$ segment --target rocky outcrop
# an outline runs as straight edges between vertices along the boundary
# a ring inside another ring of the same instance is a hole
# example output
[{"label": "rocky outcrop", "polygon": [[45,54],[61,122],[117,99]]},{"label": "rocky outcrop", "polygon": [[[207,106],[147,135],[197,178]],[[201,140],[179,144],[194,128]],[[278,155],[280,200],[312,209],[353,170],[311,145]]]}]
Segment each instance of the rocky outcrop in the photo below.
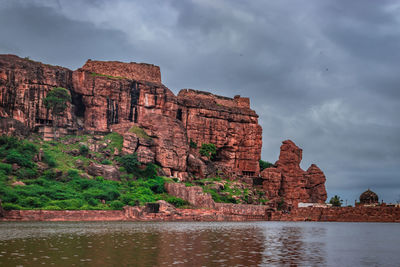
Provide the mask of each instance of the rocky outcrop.
[{"label": "rocky outcrop", "polygon": [[165,186],[166,191],[171,195],[176,197],[181,198],[187,201],[192,205],[196,207],[200,207],[213,208],[215,207],[215,203],[210,194],[204,193],[201,187],[200,186],[196,186],[186,187],[185,184],[175,183],[166,183]]},{"label": "rocky outcrop", "polygon": [[302,159],[302,150],[294,144],[291,140],[287,140],[282,143],[279,159],[275,164],[276,167],[267,168],[261,172],[261,176],[263,179],[263,188],[265,191],[268,198],[273,202],[279,202],[283,199],[287,207],[288,206],[297,207],[298,202],[315,203],[325,203],[327,196],[325,188],[325,183],[326,179],[324,173],[313,163],[306,172],[300,168],[300,163]]},{"label": "rocky outcrop", "polygon": [[277,200],[279,199],[281,194],[282,180],[282,174],[278,169],[274,168],[267,168],[262,171],[260,175],[263,179],[263,189],[266,194],[267,199],[272,200]]},{"label": "rocky outcrop", "polygon": [[[43,100],[48,92],[55,87],[71,88],[72,82],[72,71],[61,67],[44,64],[27,59],[23,59],[13,55],[0,55],[0,117],[12,118],[24,124],[27,128],[32,129],[38,126],[43,125],[52,124],[53,120],[52,116],[46,109],[43,104]],[[75,127],[73,116],[73,107],[69,105],[64,115],[58,122],[60,126]]]},{"label": "rocky outcrop", "polygon": [[307,189],[310,196],[310,202],[315,203],[323,203],[326,201],[327,197],[327,193],[325,187],[326,178],[324,174],[319,168],[317,165],[313,164],[307,169],[307,173],[306,175],[308,183],[307,182],[306,189]]},{"label": "rocky outcrop", "polygon": [[82,69],[90,72],[95,74],[99,74],[111,76],[118,78],[127,78],[133,80],[141,80],[156,83],[161,83],[161,75],[159,67],[151,64],[143,63],[136,63],[134,62],[126,63],[115,61],[93,61],[89,59],[82,68]]},{"label": "rocky outcrop", "polygon": [[119,173],[118,169],[114,166],[110,165],[107,165],[99,164],[91,162],[87,169],[88,174],[92,175],[93,176],[102,176],[104,179],[109,180],[113,180],[118,181],[119,179]]},{"label": "rocky outcrop", "polygon": [[178,99],[180,107],[177,116],[182,122],[187,132],[188,139],[197,144],[198,149],[204,143],[211,143],[216,145],[217,149],[217,154],[215,158],[216,163],[229,173],[238,172],[245,175],[252,176],[257,176],[259,172],[259,162],[261,153],[262,139],[262,131],[261,127],[258,123],[258,116],[254,111],[250,109],[249,99],[236,96],[234,99],[215,95],[207,92],[186,89],[180,91],[178,95]]},{"label": "rocky outcrop", "polygon": [[[44,106],[43,101],[49,91],[56,87],[63,87],[69,90],[72,100],[62,117],[57,121],[60,134],[72,134],[82,131],[93,133],[107,133],[115,130],[121,133],[127,139],[124,143],[123,153],[137,152],[140,161],[144,163],[153,162],[160,164],[167,175],[172,175],[186,179],[188,169],[189,141],[196,142],[199,150],[202,143],[214,143],[218,149],[213,164],[230,175],[237,175],[258,176],[261,147],[261,128],[258,124],[258,116],[250,107],[249,99],[240,97],[229,98],[192,90],[182,90],[177,97],[166,87],[162,85],[159,67],[147,64],[93,61],[89,60],[82,68],[72,71],[61,67],[48,65],[11,55],[0,55],[0,117],[12,119],[20,122],[31,131],[38,131],[47,139],[52,138],[51,126],[54,120]],[[133,135],[127,134],[132,126],[139,127],[153,140],[149,143],[141,143],[141,138],[137,141]]]}]

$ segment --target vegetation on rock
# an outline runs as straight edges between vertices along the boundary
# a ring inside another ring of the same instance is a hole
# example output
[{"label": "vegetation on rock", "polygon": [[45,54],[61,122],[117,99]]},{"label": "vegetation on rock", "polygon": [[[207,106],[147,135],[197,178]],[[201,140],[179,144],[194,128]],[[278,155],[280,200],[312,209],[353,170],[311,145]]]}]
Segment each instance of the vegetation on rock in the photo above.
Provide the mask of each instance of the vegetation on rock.
[{"label": "vegetation on rock", "polygon": [[260,171],[262,171],[267,168],[273,167],[273,164],[267,161],[261,160],[259,160]]},{"label": "vegetation on rock", "polygon": [[53,132],[55,140],[56,138],[56,131],[58,123],[58,118],[63,114],[67,107],[67,103],[72,101],[71,100],[70,92],[66,89],[61,87],[55,87],[49,92],[47,94],[43,101],[43,103],[46,108],[51,111],[53,120]]},{"label": "vegetation on rock", "polygon": [[150,140],[152,139],[143,129],[138,126],[135,125],[133,126],[129,129],[129,132],[134,133],[135,133],[137,137],[147,139],[145,140]]},{"label": "vegetation on rock", "polygon": [[216,146],[214,144],[208,143],[203,143],[200,148],[199,153],[203,156],[207,157],[209,160],[213,159],[213,158],[216,154]]},{"label": "vegetation on rock", "polygon": [[[128,155],[119,157],[110,156],[106,158],[105,154],[84,149],[84,154],[80,148],[85,147],[94,140],[89,134],[82,136],[69,136],[61,139],[57,142],[53,141],[44,141],[35,137],[31,141],[18,139],[14,137],[0,136],[0,177],[0,196],[4,209],[32,209],[65,210],[116,209],[120,209],[126,205],[143,205],[147,202],[154,202],[158,200],[163,200],[180,207],[188,205],[187,201],[170,196],[165,192],[164,183],[171,180],[157,175],[157,166],[150,164],[140,168],[136,155]],[[113,181],[107,180],[100,176],[92,177],[86,173],[86,168],[91,162],[113,165],[123,164],[120,181]],[[13,185],[16,181],[22,182],[26,185]],[[98,142],[104,143],[106,137]],[[110,146],[116,145],[111,141]],[[79,153],[70,153],[75,150]],[[39,153],[43,154],[40,160]]]}]

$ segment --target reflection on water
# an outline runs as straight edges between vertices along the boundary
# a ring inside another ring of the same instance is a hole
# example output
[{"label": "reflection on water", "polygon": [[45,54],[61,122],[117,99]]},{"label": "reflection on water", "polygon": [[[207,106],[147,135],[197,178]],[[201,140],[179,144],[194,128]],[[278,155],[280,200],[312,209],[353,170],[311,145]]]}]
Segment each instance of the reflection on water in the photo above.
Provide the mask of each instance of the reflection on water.
[{"label": "reflection on water", "polygon": [[400,224],[330,223],[292,223],[274,222],[240,223],[148,223],[114,222],[101,223],[97,222],[33,222],[31,223],[0,223],[0,266],[35,266],[39,265],[72,266],[217,266],[358,266],[394,266],[400,262],[400,257],[397,252],[399,242]]}]

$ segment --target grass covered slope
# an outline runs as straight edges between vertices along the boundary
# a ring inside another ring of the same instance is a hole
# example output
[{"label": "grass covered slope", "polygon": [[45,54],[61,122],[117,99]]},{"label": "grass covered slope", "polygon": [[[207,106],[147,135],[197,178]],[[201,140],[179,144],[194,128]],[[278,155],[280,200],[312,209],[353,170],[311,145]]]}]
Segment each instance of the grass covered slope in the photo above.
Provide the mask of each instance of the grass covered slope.
[{"label": "grass covered slope", "polygon": [[[58,142],[51,141],[46,142],[38,138],[30,141],[4,136],[0,136],[0,196],[4,209],[33,209],[66,210],[115,209],[120,209],[126,205],[142,205],[147,202],[153,202],[159,200],[165,200],[177,206],[182,206],[188,204],[183,200],[170,196],[165,192],[164,183],[170,179],[157,176],[157,167],[151,164],[145,167],[139,165],[131,158],[132,162],[129,161],[129,157],[117,156],[122,144],[122,137],[114,133],[99,140],[103,145],[94,152],[88,148],[88,140],[93,140],[92,136],[76,136],[63,138]],[[131,167],[128,172],[125,167],[120,167],[120,181],[114,181],[106,180],[100,176],[94,177],[87,174],[86,169],[91,162],[99,164],[101,163],[110,165]]]}]

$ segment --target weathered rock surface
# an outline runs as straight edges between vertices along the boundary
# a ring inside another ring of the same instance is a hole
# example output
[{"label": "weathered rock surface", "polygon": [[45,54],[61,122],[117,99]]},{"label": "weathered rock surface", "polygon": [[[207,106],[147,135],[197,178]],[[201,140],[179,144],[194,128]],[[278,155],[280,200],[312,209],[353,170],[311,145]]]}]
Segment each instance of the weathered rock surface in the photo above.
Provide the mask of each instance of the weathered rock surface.
[{"label": "weathered rock surface", "polygon": [[116,61],[107,61],[109,62],[101,61],[96,61],[88,60],[82,68],[84,70],[94,73],[112,76],[117,77],[122,77],[134,80],[142,80],[151,82],[156,83],[161,83],[161,73],[159,67],[151,64],[143,63],[137,63],[133,62],[129,63],[125,63]]},{"label": "weathered rock surface", "polygon": [[313,164],[307,169],[307,180],[308,182],[306,187],[310,196],[310,202],[317,203],[323,203],[326,201],[327,197],[327,193],[325,187],[326,178],[324,174],[319,168],[317,165]]},{"label": "weathered rock surface", "polygon": [[[13,55],[0,55],[0,117],[12,118],[23,123],[28,129],[33,129],[37,126],[52,123],[53,119],[44,106],[43,101],[47,93],[55,87],[71,88],[72,71],[61,67],[44,64],[27,59],[23,59]],[[72,106],[69,105],[63,117],[58,121],[59,125],[63,125],[73,128],[74,126]]]},{"label": "weathered rock surface", "polygon": [[52,134],[51,127],[53,119],[42,103],[48,92],[55,87],[66,87],[71,93],[72,101],[58,123],[60,134],[72,134],[81,130],[94,133],[107,133],[119,125],[136,125],[147,131],[153,140],[154,146],[135,147],[135,140],[128,136],[132,140],[127,140],[124,146],[125,153],[139,150],[143,156],[143,162],[156,162],[173,173],[181,175],[187,170],[188,143],[190,138],[200,146],[204,143],[213,143],[219,148],[215,163],[229,173],[235,173],[253,176],[258,174],[258,162],[261,150],[261,127],[257,124],[258,116],[250,107],[248,98],[237,97],[233,99],[193,90],[182,90],[177,97],[169,89],[162,85],[159,67],[147,64],[93,61],[89,60],[81,69],[73,71],[60,67],[48,65],[11,55],[0,55],[0,115],[20,122],[30,130],[37,130],[50,138]]},{"label": "weathered rock surface", "polygon": [[11,184],[13,187],[16,186],[25,186],[26,184],[24,182],[20,181],[16,181]]},{"label": "weathered rock surface", "polygon": [[260,175],[264,179],[263,184],[263,189],[266,193],[266,195],[267,199],[272,200],[277,200],[280,196],[282,185],[282,174],[278,169],[274,168],[267,168],[262,171]]},{"label": "weathered rock surface", "polygon": [[179,92],[178,97],[180,109],[178,118],[182,120],[187,132],[188,139],[197,144],[198,148],[204,143],[212,143],[216,145],[217,149],[216,163],[217,163],[229,172],[237,171],[250,176],[256,176],[259,172],[259,162],[261,153],[262,139],[262,131],[261,127],[258,123],[258,116],[254,111],[250,109],[249,99],[237,96],[233,99],[219,96],[205,92],[186,89]]},{"label": "weathered rock surface", "polygon": [[109,180],[118,180],[119,178],[119,173],[118,169],[114,166],[110,165],[107,165],[99,164],[91,162],[87,169],[88,174],[92,175],[93,176],[102,176],[104,179]]},{"label": "weathered rock surface", "polygon": [[[166,87],[162,85],[159,67],[147,64],[93,61],[89,60],[82,68],[72,71],[61,67],[48,65],[11,55],[0,55],[0,117],[7,120],[0,124],[1,131],[8,127],[21,132],[23,127],[32,131],[37,131],[50,138],[53,119],[42,103],[49,91],[56,87],[64,87],[70,91],[72,102],[58,121],[61,134],[72,134],[82,131],[99,134],[115,131],[123,135],[124,139],[122,153],[137,153],[139,161],[143,163],[153,162],[161,165],[165,174],[174,176],[184,180],[193,175],[205,177],[219,170],[223,172],[229,177],[242,176],[250,177],[259,175],[259,164],[262,142],[262,130],[258,122],[258,116],[250,107],[250,99],[237,96],[230,98],[224,97],[205,92],[184,89],[176,96]],[[292,141],[285,141],[281,148],[281,154],[274,170],[263,171],[263,187],[270,199],[286,198],[288,204],[299,202],[323,202],[326,198],[324,174],[314,164],[305,172],[300,167],[302,152]],[[217,154],[211,165],[198,155],[202,143],[216,144]],[[116,180],[116,173],[108,165],[100,166],[92,165],[88,167],[93,175],[99,175]],[[94,143],[89,144],[91,150],[96,151],[101,150],[109,156],[119,152],[105,151],[105,145]],[[197,144],[197,148],[189,147],[190,140]],[[131,131],[132,127],[140,128],[139,132]]]},{"label": "weathered rock surface", "polygon": [[268,168],[262,171],[261,176],[264,180],[263,183],[263,187],[269,199],[275,202],[279,202],[283,198],[287,206],[297,207],[298,202],[315,203],[323,203],[326,201],[327,195],[325,188],[325,183],[326,179],[324,173],[314,164],[311,165],[307,171],[305,171],[300,168],[300,163],[302,159],[302,150],[290,140],[282,141],[282,143],[279,160],[275,163],[276,167]]},{"label": "weathered rock surface", "polygon": [[200,186],[196,186],[186,187],[185,184],[175,183],[166,183],[165,186],[166,191],[171,195],[181,198],[187,201],[192,205],[196,207],[200,207],[213,208],[215,207],[215,204],[210,194],[204,193],[201,187]]}]

